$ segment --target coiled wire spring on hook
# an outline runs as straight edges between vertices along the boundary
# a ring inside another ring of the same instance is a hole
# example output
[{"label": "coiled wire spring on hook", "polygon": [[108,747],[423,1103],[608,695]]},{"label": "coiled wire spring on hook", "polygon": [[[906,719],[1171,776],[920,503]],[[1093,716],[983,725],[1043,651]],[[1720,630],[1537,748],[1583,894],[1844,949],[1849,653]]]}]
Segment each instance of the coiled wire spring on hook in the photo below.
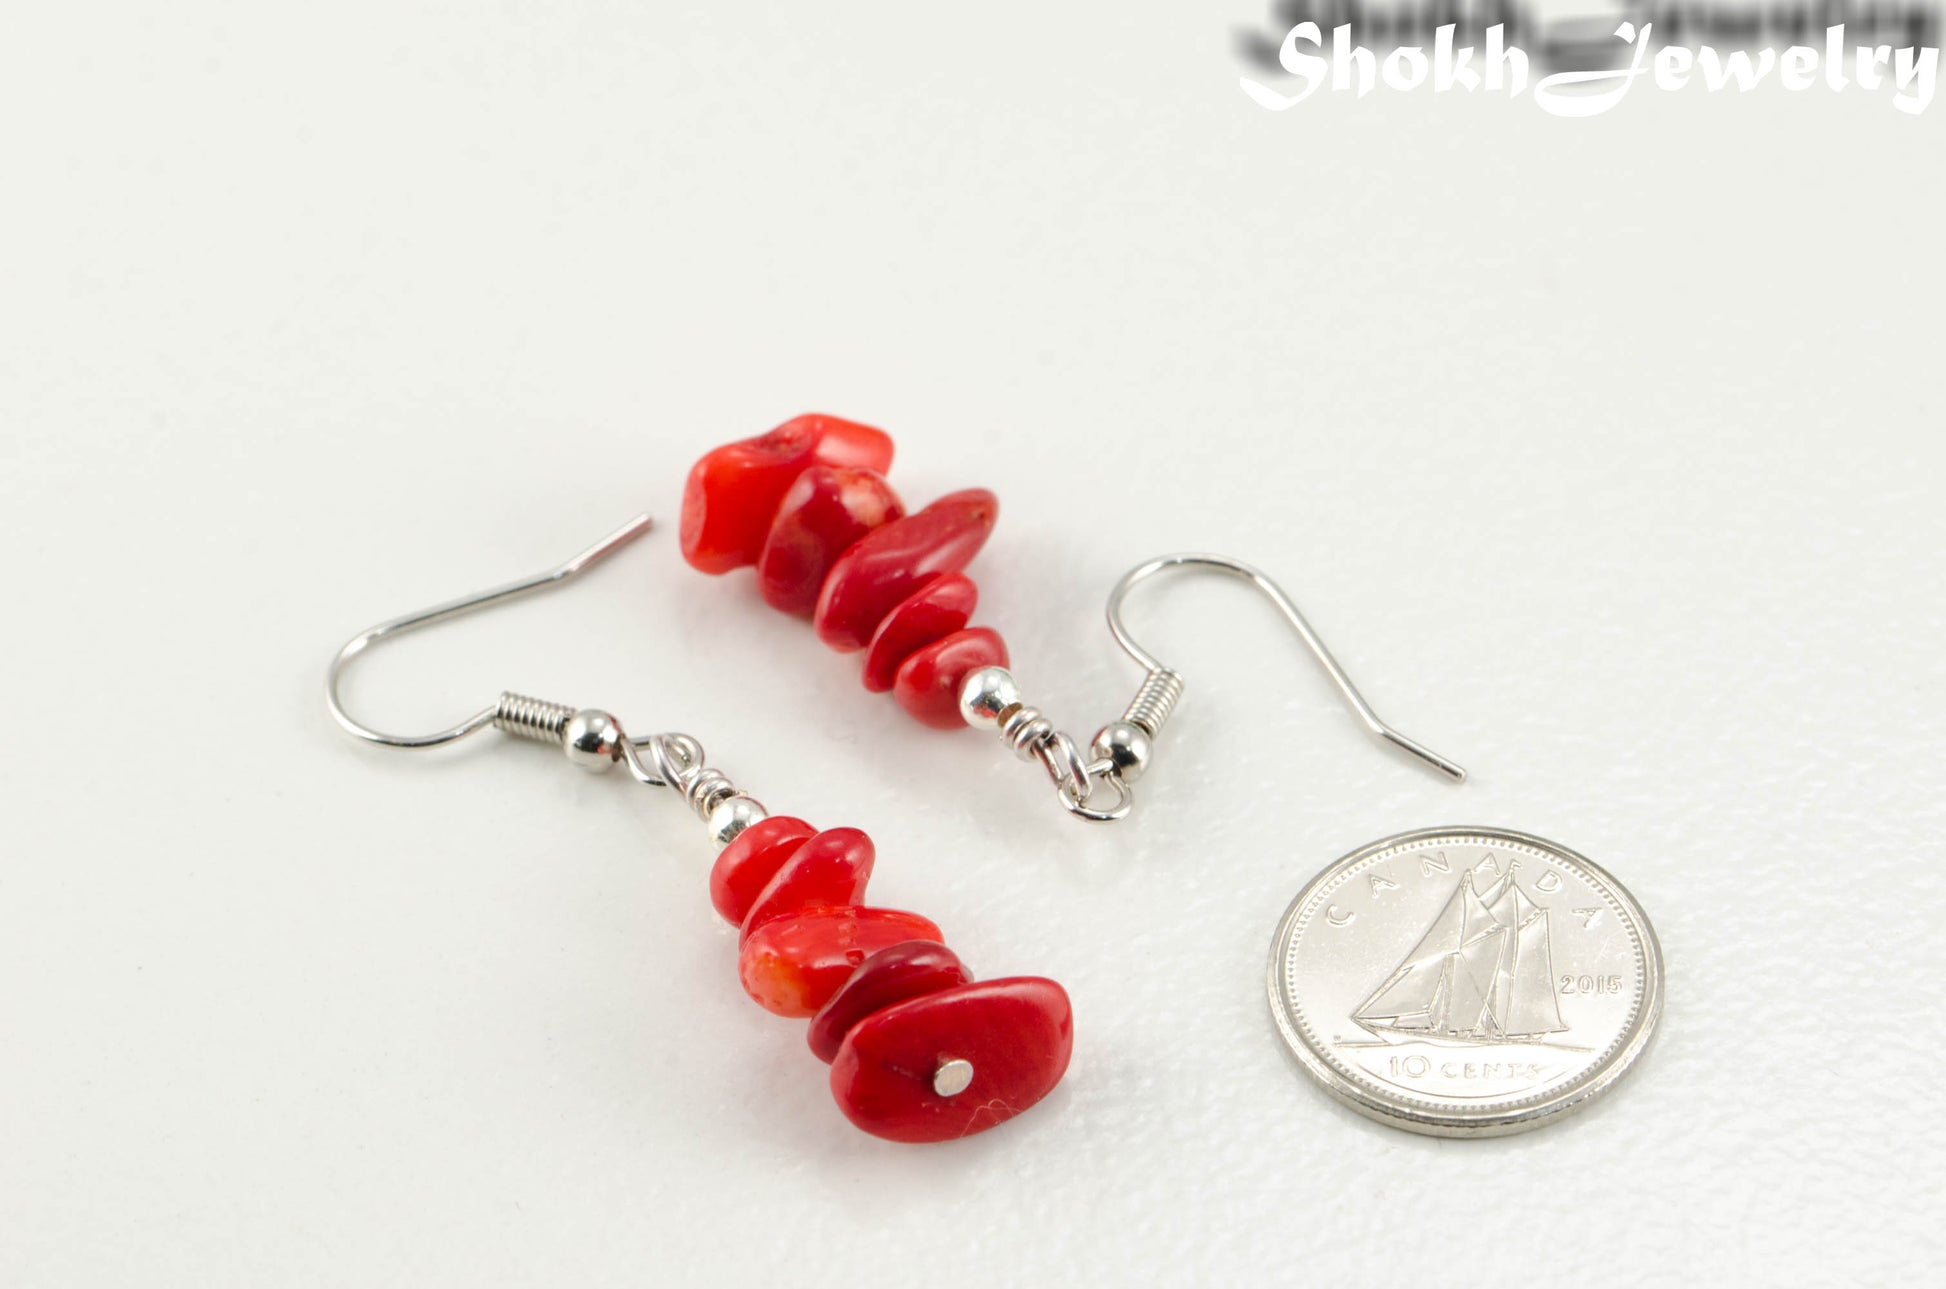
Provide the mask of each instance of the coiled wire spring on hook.
[{"label": "coiled wire spring on hook", "polygon": [[762,805],[741,791],[725,773],[707,765],[701,743],[684,733],[657,734],[639,742],[628,737],[618,720],[607,712],[571,706],[504,690],[493,704],[446,728],[425,734],[401,735],[380,731],[352,717],[341,695],[343,674],[353,659],[381,641],[565,583],[651,529],[651,518],[642,514],[562,564],[539,574],[377,624],[346,641],[330,664],[325,679],[326,704],[331,716],[348,733],[371,744],[404,749],[426,749],[450,744],[489,727],[517,738],[560,747],[574,764],[600,772],[622,762],[642,784],[675,788],[721,846],[766,815]]}]

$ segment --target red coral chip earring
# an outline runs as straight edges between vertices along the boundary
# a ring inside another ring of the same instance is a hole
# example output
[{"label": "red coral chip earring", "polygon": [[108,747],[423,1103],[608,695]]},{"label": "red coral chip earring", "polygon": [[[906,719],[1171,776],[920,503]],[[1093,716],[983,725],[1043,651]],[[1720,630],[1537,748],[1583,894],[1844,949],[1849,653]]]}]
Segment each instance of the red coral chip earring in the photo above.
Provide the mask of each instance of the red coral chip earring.
[{"label": "red coral chip earring", "polygon": [[[556,746],[591,771],[624,765],[637,782],[677,790],[722,848],[708,881],[711,903],[739,931],[738,975],[748,995],[775,1015],[810,1019],[808,1045],[830,1068],[830,1089],[843,1114],[865,1132],[900,1142],[941,1141],[977,1133],[1012,1118],[1044,1098],[1065,1074],[1073,1044],[1068,995],[1052,980],[1024,976],[974,982],[933,922],[916,914],[864,904],[876,857],[871,839],[855,828],[820,829],[798,818],[773,817],[706,760],[696,739],[673,733],[632,740],[612,715],[507,693],[455,726],[419,737],[384,734],[350,717],[340,698],[340,678],[349,661],[380,640],[564,582],[649,529],[643,516],[554,570],[372,627],[344,644],[326,675],[326,704],[341,728],[367,742],[398,748],[440,747],[487,727]],[[827,417],[802,417],[763,437],[720,449],[696,465],[682,511],[684,558],[708,572],[757,565],[765,600],[788,612],[812,615],[855,649],[866,647],[890,610],[963,565],[982,543],[996,513],[990,493],[958,494],[908,517],[882,476],[891,459],[890,438],[871,428]],[[957,669],[1006,655],[996,635],[961,630],[973,606],[972,586],[961,578],[904,614],[897,667],[880,658],[903,702],[924,720],[946,711]]]},{"label": "red coral chip earring", "polygon": [[[1464,778],[1461,768],[1380,721],[1287,595],[1261,571],[1229,557],[1205,554],[1164,555],[1132,569],[1109,594],[1108,619],[1117,642],[1147,673],[1122,715],[1098,729],[1084,757],[1077,742],[1022,698],[1003,638],[991,628],[971,626],[978,590],[963,571],[985,544],[998,518],[998,499],[983,488],[953,492],[912,513],[904,513],[884,476],[892,459],[892,440],[877,429],[819,414],[797,417],[765,435],[717,447],[694,465],[683,495],[684,555],[694,567],[715,575],[757,563],[764,599],[792,613],[810,612],[818,639],[841,654],[863,650],[862,682],[869,692],[891,692],[904,710],[925,726],[945,730],[968,725],[996,730],[1018,758],[1041,764],[1069,813],[1095,823],[1125,818],[1133,804],[1132,786],[1152,761],[1154,741],[1184,691],[1183,677],[1135,643],[1120,620],[1120,604],[1134,585],[1168,568],[1199,567],[1248,582],[1275,603],[1371,733],[1454,779]],[[725,536],[691,541],[690,516],[705,517]],[[771,544],[792,552],[785,573],[772,568]]]}]

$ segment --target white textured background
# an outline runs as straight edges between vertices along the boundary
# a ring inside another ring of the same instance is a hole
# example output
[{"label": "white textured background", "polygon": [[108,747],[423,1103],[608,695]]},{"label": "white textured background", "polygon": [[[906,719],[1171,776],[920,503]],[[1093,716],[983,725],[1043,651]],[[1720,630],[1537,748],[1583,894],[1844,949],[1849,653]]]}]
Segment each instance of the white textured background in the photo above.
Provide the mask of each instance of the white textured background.
[{"label": "white textured background", "polygon": [[[1378,94],[1265,114],[1237,92],[1230,35],[1259,11],[1203,4],[210,4],[16,7],[0,40],[0,521],[7,539],[0,833],[0,1284],[29,1286],[1266,1283],[1463,1284],[1890,1283],[1926,1264],[1946,1191],[1942,1129],[1942,806],[1941,113],[1904,117],[1880,95],[1633,96],[1604,118],[1562,122],[1530,103]],[[1132,822],[1084,829],[987,737],[923,732],[737,579],[702,579],[658,536],[569,592],[376,654],[354,685],[360,708],[396,726],[447,721],[505,686],[613,708],[636,729],[689,729],[774,808],[867,827],[881,845],[875,899],[933,914],[978,973],[1046,972],[1075,996],[1079,1055],[1059,1094],[1010,1128],[942,1149],[888,1147],[845,1125],[799,1032],[744,1001],[703,887],[710,849],[676,803],[515,745],[413,757],[354,746],[325,721],[317,682],[332,647],[366,622],[557,560],[641,507],[671,516],[691,458],[811,407],[889,426],[908,500],[982,483],[1003,494],[1002,527],[973,570],[1034,696],[1085,735],[1134,683],[1098,621],[1101,594],[1137,558],[1186,545],[1234,551],[1280,573],[1382,712],[1476,772],[1455,789],[1370,746],[1269,614],[1231,584],[1182,583],[1141,602],[1136,618],[1193,685]],[[1261,993],[1262,956],[1284,903],[1326,861],[1382,833],[1459,821],[1552,835],[1621,875],[1655,917],[1669,956],[1665,1028],[1644,1064],[1593,1112],[1530,1137],[1479,1144],[1424,1141],[1356,1119],[1302,1081],[1276,1044]]]}]

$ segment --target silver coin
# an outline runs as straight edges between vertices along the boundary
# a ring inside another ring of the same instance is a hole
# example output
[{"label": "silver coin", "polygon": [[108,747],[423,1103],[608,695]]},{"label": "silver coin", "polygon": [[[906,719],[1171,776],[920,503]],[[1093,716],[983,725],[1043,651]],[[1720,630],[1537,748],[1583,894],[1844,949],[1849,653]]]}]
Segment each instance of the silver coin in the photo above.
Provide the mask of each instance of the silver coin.
[{"label": "silver coin", "polygon": [[1585,1105],[1623,1074],[1648,1043],[1661,1008],[1661,950],[1646,915],[1615,879],[1574,851],[1541,839],[1505,830],[1467,827],[1417,831],[1375,842],[1328,867],[1300,893],[1279,925],[1270,960],[1267,986],[1279,1031],[1301,1064],[1334,1096],[1371,1118],[1412,1131],[1441,1136],[1491,1136],[1529,1130]]}]

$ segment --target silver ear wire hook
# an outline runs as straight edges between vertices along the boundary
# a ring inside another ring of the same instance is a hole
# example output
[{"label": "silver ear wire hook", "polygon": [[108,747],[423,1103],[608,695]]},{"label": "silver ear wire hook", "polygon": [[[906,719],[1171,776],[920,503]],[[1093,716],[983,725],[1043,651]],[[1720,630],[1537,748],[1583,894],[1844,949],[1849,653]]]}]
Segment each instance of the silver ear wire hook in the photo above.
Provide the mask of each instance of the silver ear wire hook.
[{"label": "silver ear wire hook", "polygon": [[1289,596],[1261,570],[1236,559],[1207,553],[1177,553],[1152,559],[1127,572],[1111,591],[1105,611],[1109,628],[1118,644],[1150,673],[1121,720],[1139,727],[1152,739],[1184,690],[1182,676],[1134,641],[1122,619],[1122,606],[1131,589],[1160,572],[1173,568],[1208,569],[1249,583],[1275,604],[1331,679],[1353,712],[1372,734],[1410,754],[1455,781],[1463,781],[1467,774],[1460,766],[1405,735],[1381,720]]},{"label": "silver ear wire hook", "polygon": [[1181,567],[1209,569],[1250,583],[1276,605],[1330,677],[1350,707],[1372,733],[1456,781],[1464,781],[1465,770],[1380,720],[1293,602],[1272,579],[1254,567],[1227,557],[1196,552],[1159,556],[1132,569],[1111,589],[1106,608],[1107,622],[1116,642],[1148,672],[1120,718],[1098,729],[1084,758],[1073,738],[1056,726],[1040,709],[1025,702],[1018,683],[1005,667],[985,667],[965,677],[959,693],[959,712],[970,726],[994,729],[1021,760],[1039,761],[1055,788],[1061,805],[1070,813],[1092,823],[1124,818],[1133,809],[1133,783],[1144,773],[1153,757],[1154,741],[1185,690],[1184,678],[1135,641],[1121,618],[1124,601],[1134,587],[1163,570]]},{"label": "silver ear wire hook", "polygon": [[503,690],[496,703],[443,730],[413,737],[384,733],[351,717],[339,692],[343,673],[351,661],[380,641],[513,600],[568,581],[652,529],[651,517],[640,515],[565,562],[542,573],[379,623],[347,640],[328,667],[325,686],[327,706],[334,720],[348,733],[371,744],[408,749],[425,749],[449,744],[490,726],[516,737],[560,746],[570,760],[588,770],[603,771],[620,762],[642,784],[677,789],[720,846],[766,815],[760,804],[736,787],[724,772],[706,765],[703,746],[688,734],[658,734],[639,741],[628,737],[616,717],[597,709],[580,709]]},{"label": "silver ear wire hook", "polygon": [[[492,724],[529,738],[545,725],[545,713],[527,712],[528,720],[517,719],[521,713],[510,711],[509,694],[502,694],[500,701],[445,729],[427,735],[403,736],[383,733],[352,718],[339,695],[342,674],[351,661],[377,642],[523,597],[570,580],[651,529],[652,518],[643,513],[562,564],[539,574],[376,624],[350,639],[339,651],[327,671],[326,703],[335,721],[350,734],[374,744],[410,749],[431,748],[454,742]],[[541,707],[561,706],[525,700]]]}]

